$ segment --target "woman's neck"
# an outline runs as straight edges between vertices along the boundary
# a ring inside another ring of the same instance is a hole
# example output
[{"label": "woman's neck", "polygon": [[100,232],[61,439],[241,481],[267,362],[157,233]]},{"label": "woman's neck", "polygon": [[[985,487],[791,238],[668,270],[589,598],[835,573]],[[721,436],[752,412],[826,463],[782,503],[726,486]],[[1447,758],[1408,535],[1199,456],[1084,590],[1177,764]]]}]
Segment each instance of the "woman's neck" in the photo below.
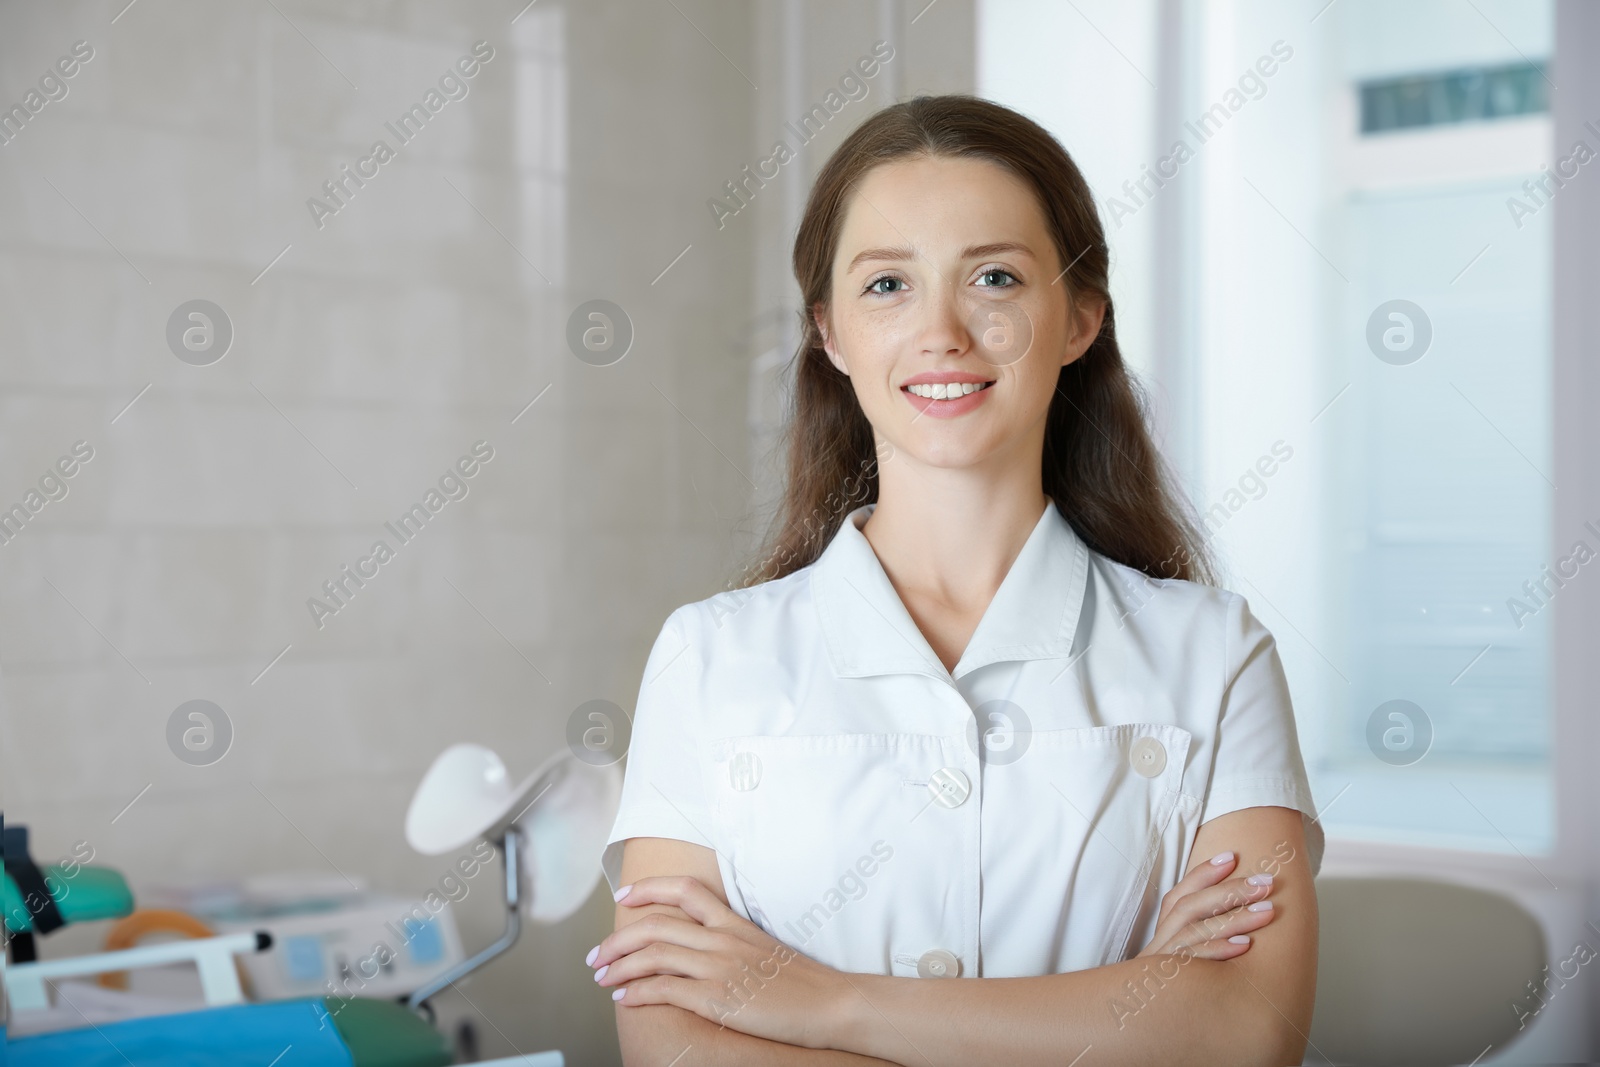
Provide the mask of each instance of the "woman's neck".
[{"label": "woman's neck", "polygon": [[948,469],[916,464],[903,458],[880,467],[878,503],[861,529],[904,604],[948,669],[952,669],[977,624],[1050,501],[1043,491],[1039,464],[1014,463],[997,470]]}]

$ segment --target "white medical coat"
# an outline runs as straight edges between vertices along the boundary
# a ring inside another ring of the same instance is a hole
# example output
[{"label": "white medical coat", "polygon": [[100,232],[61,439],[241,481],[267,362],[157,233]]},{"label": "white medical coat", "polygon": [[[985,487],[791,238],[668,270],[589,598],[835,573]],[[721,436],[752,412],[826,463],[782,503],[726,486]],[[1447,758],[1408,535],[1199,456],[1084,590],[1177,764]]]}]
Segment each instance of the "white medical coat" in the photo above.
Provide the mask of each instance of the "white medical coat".
[{"label": "white medical coat", "polygon": [[859,527],[876,505],[854,509],[816,562],[777,580],[683,606],[669,616],[648,658],[635,713],[621,802],[601,863],[611,889],[618,889],[623,840],[640,836],[680,839],[713,848],[732,909],[801,952],[837,970],[905,976],[1034,976],[1106,965],[1138,953],[1151,937],[1161,896],[1182,876],[1200,823],[1250,806],[1279,805],[1303,812],[1307,855],[1275,858],[1320,869],[1323,841],[1299,747],[1287,684],[1273,638],[1237,594],[1187,581],[1154,579],[1088,549],[1053,504],[1047,506],[986,610],[953,672],[945,669],[909,615]]}]

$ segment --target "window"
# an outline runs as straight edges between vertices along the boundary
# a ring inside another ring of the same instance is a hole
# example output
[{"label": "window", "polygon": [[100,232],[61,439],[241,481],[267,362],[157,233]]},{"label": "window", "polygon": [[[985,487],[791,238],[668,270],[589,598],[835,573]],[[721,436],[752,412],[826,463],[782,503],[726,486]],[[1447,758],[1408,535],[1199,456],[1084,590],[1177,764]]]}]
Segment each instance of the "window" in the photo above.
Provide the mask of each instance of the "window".
[{"label": "window", "polygon": [[1548,111],[1547,76],[1543,64],[1523,63],[1493,67],[1480,67],[1446,73],[1381,79],[1360,84],[1360,133],[1367,134],[1425,126],[1485,120]]},{"label": "window", "polygon": [[[1119,329],[1128,359],[1154,387],[1164,448],[1181,473],[1233,587],[1275,633],[1293,691],[1309,770],[1329,836],[1533,856],[1554,846],[1550,602],[1578,562],[1552,557],[1551,224],[1564,175],[1553,153],[1546,67],[1553,47],[1553,4],[1342,1],[1332,6],[1178,3],[1160,20],[1155,3],[1053,5],[1018,1],[980,11],[979,91],[1044,121],[1075,156],[1094,189],[1112,246]],[[1572,529],[1555,541],[1600,549],[1600,532]],[[1139,181],[1150,170],[1167,177],[1152,187]]]},{"label": "window", "polygon": [[[1319,287],[1330,334],[1315,357],[1328,381],[1344,390],[1320,416],[1320,509],[1328,533],[1309,562],[1328,577],[1321,598],[1303,604],[1340,655],[1346,680],[1322,673],[1326,727],[1308,755],[1329,834],[1498,851],[1544,852],[1554,845],[1549,612],[1513,609],[1547,561],[1551,507],[1550,198],[1536,189],[1551,144],[1544,58],[1551,48],[1549,5],[1528,4],[1502,26],[1471,10],[1419,13],[1367,2],[1329,34],[1322,60],[1324,114],[1360,116],[1331,130],[1324,170],[1327,194],[1318,241],[1347,278]],[[1405,70],[1407,35],[1427,41],[1427,70]],[[1466,64],[1498,46],[1510,62]]]}]

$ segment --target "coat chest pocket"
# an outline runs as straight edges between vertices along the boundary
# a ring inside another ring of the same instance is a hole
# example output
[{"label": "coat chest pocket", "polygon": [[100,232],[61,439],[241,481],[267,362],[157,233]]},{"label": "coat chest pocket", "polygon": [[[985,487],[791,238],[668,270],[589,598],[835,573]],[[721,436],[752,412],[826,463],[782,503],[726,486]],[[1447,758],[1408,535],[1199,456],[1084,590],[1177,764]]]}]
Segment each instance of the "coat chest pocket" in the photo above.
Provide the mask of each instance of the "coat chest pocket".
[{"label": "coat chest pocket", "polygon": [[892,945],[930,937],[942,917],[976,910],[977,820],[940,817],[955,814],[937,802],[927,783],[943,768],[960,768],[977,779],[977,758],[961,738],[900,734],[832,734],[812,736],[756,736],[725,738],[710,743],[713,809],[732,847],[731,865],[751,918],[770,933],[813,958],[837,968],[890,973]]},{"label": "coat chest pocket", "polygon": [[1033,732],[1020,759],[986,768],[983,781],[984,798],[985,938],[1008,944],[1011,937],[990,918],[1000,912],[1025,915],[1055,939],[1047,957],[1039,959],[1039,971],[1070,971],[1122,960],[1129,935],[1167,829],[1180,799],[1192,734],[1170,723],[1125,723],[1112,726]]}]

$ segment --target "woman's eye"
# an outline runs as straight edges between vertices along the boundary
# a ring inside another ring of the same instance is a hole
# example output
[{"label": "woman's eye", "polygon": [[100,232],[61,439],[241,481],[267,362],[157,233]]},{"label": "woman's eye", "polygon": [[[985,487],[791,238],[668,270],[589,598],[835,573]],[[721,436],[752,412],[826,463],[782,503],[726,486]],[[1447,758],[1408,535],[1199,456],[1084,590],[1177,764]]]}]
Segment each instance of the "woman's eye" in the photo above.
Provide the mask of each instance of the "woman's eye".
[{"label": "woman's eye", "polygon": [[[987,287],[1009,287],[1017,282],[1015,276],[1003,269],[996,268],[984,271],[979,277],[981,282]],[[1007,282],[990,281],[984,282],[983,279],[997,279],[1007,279]]]},{"label": "woman's eye", "polygon": [[898,289],[885,289],[879,287],[885,284],[899,286],[904,284],[901,279],[891,276],[884,276],[869,282],[866,288],[867,292],[883,295],[899,291]]}]

